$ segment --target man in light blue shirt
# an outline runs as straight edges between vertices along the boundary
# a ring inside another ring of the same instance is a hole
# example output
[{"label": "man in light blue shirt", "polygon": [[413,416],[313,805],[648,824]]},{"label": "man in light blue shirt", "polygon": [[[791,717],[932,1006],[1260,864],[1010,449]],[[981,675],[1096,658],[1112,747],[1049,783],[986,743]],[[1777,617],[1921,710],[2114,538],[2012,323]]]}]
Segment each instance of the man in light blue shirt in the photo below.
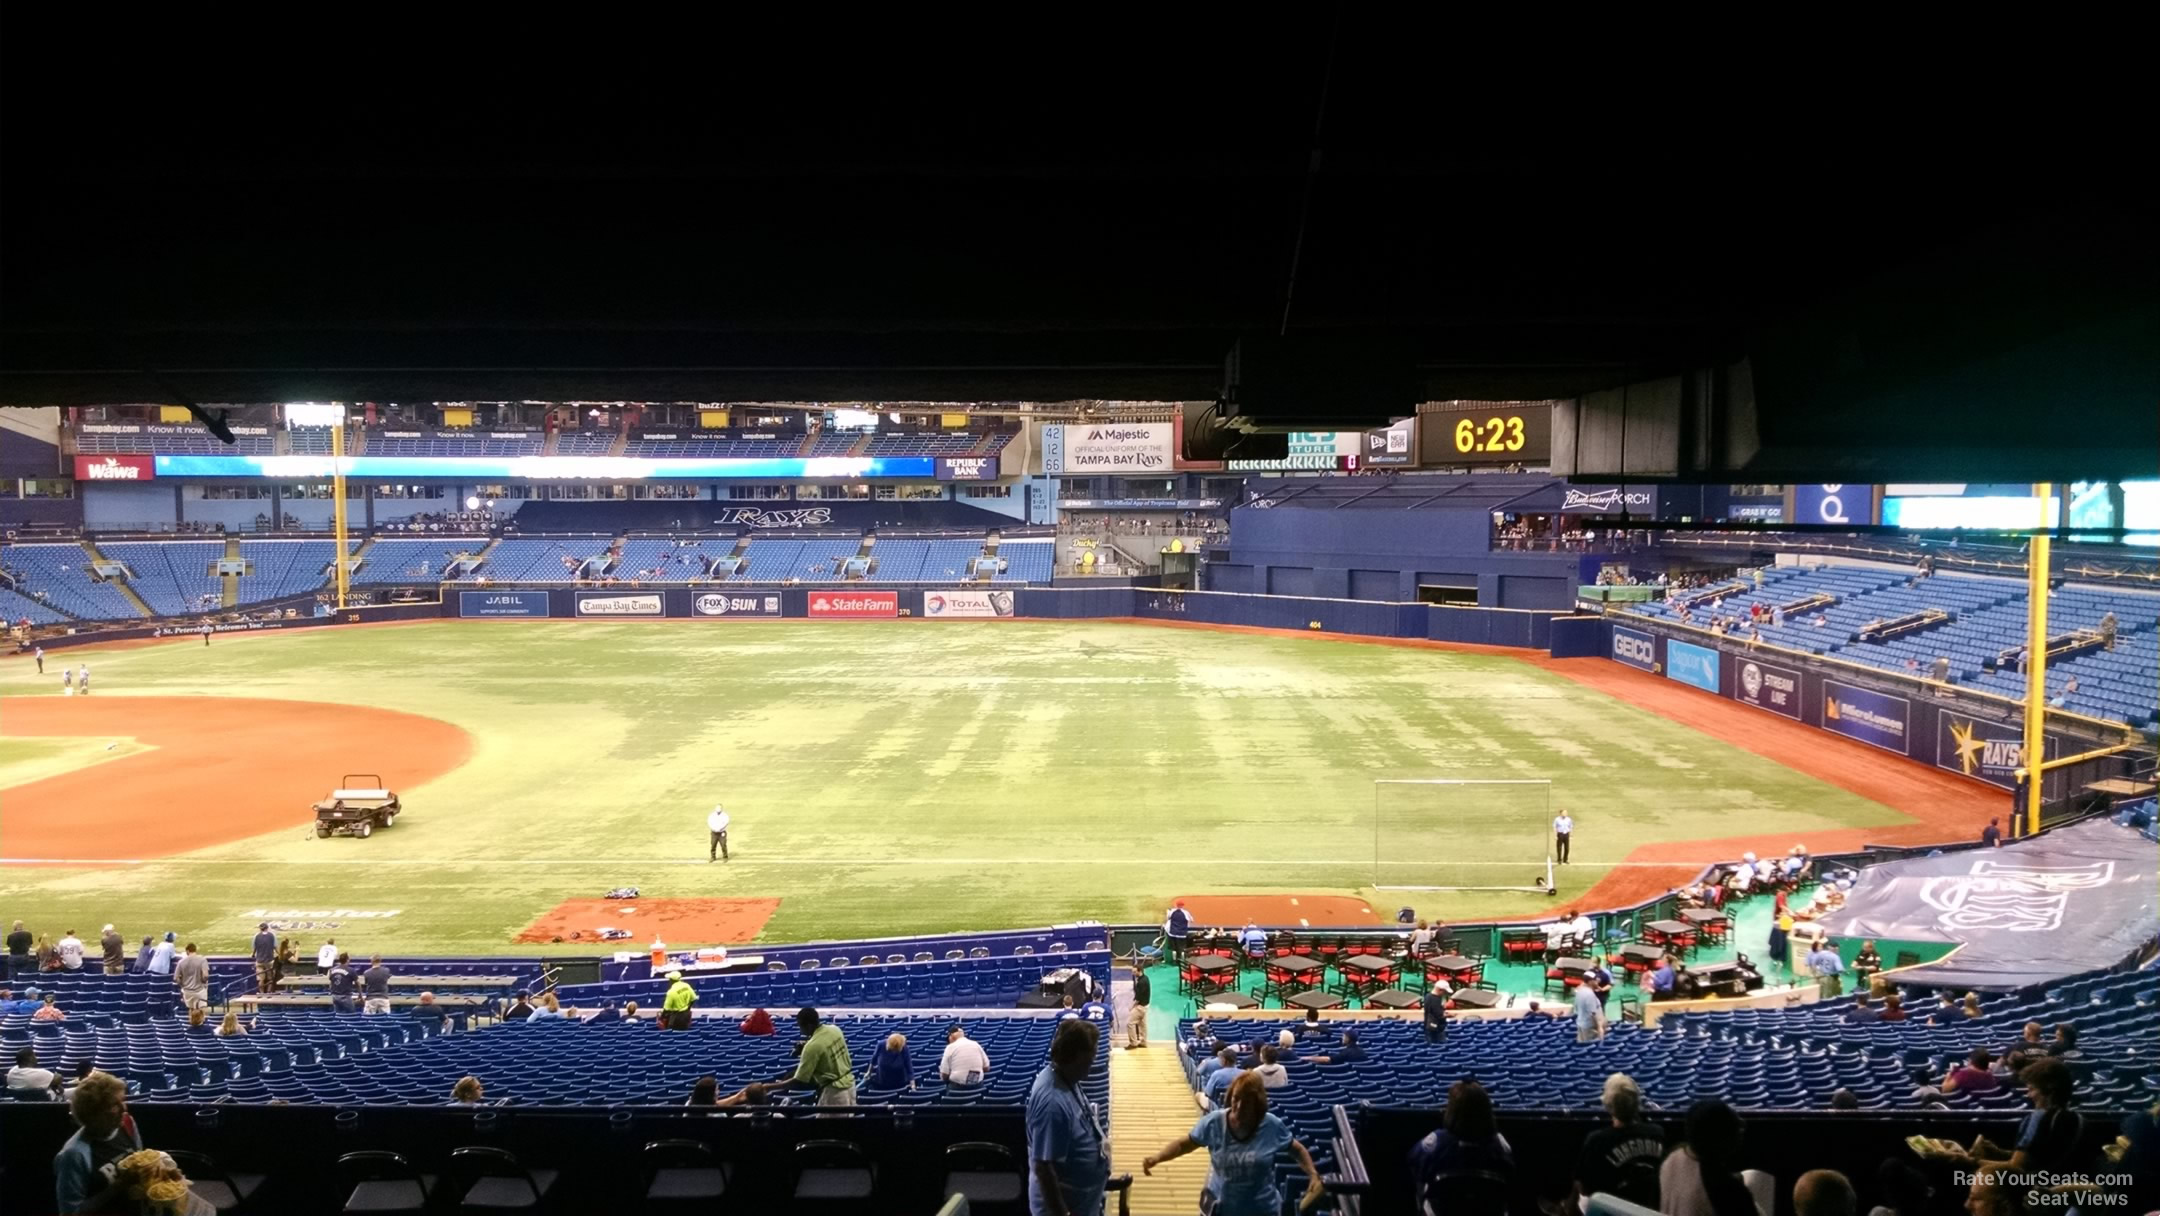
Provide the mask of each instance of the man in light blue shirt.
[{"label": "man in light blue shirt", "polygon": [[1650,977],[1653,999],[1672,995],[1675,987],[1675,975],[1670,958],[1660,960],[1656,968],[1650,973]]},{"label": "man in light blue shirt", "polygon": [[1827,939],[1822,939],[1808,955],[1805,960],[1811,974],[1818,978],[1819,995],[1824,998],[1842,996],[1842,976],[1844,965],[1834,943]]},{"label": "man in light blue shirt", "polygon": [[1605,1031],[1605,1020],[1602,998],[1595,988],[1585,982],[1577,986],[1573,998],[1573,1003],[1578,1043],[1591,1043],[1603,1038]]},{"label": "man in light blue shirt", "polygon": [[1247,954],[1257,957],[1265,954],[1268,937],[1267,933],[1249,921],[1240,937],[1241,943]]},{"label": "man in light blue shirt", "polygon": [[1050,1048],[1050,1062],[1041,1069],[1027,1097],[1025,1123],[1030,1171],[1028,1197],[1030,1216],[1101,1216],[1108,1177],[1108,1159],[1100,1112],[1080,1089],[1094,1066],[1099,1034],[1096,1026],[1080,1018],[1059,1022]]},{"label": "man in light blue shirt", "polygon": [[1226,1062],[1223,1066],[1208,1074],[1201,1091],[1209,1109],[1219,1109],[1225,1104],[1230,1085],[1246,1070],[1232,1062]]},{"label": "man in light blue shirt", "polygon": [[1236,1051],[1225,1046],[1219,1053],[1201,1061],[1196,1070],[1197,1074],[1203,1081],[1218,1070],[1228,1067],[1234,1067],[1236,1062]]}]

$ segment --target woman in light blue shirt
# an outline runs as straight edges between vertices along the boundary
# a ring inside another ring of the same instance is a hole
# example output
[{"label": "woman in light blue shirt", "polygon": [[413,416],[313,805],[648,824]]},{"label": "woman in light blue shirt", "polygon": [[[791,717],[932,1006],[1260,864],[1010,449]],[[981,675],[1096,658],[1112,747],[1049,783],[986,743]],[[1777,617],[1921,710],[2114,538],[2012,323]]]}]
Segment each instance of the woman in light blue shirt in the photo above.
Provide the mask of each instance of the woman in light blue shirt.
[{"label": "woman in light blue shirt", "polygon": [[1279,1216],[1283,1202],[1275,1180],[1276,1160],[1287,1149],[1293,1151],[1309,1181],[1303,1204],[1314,1202],[1322,1192],[1322,1182],[1309,1152],[1280,1118],[1268,1113],[1266,1087],[1258,1075],[1247,1071],[1231,1083],[1227,1108],[1215,1110],[1202,1117],[1188,1134],[1143,1161],[1143,1171],[1151,1175],[1155,1166],[1204,1147],[1210,1151],[1210,1171],[1199,1206],[1204,1216]]}]

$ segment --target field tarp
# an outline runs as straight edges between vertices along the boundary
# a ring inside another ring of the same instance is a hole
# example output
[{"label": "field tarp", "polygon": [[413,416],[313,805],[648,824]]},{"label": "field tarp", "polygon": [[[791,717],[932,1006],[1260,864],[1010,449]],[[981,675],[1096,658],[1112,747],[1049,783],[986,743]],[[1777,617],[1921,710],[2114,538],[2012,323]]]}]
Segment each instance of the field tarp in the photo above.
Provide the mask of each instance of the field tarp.
[{"label": "field tarp", "polygon": [[2006,990],[2047,983],[2124,962],[2160,932],[2160,909],[2156,909],[2156,869],[2160,869],[2160,852],[2137,832],[2103,819],[2079,823],[1997,849],[1964,850],[1884,863],[1863,871],[1843,908],[1824,917],[1823,926],[1835,938],[1862,940],[1899,939],[1961,943],[1963,948],[1942,961],[1901,974],[1915,982],[1988,990]]}]

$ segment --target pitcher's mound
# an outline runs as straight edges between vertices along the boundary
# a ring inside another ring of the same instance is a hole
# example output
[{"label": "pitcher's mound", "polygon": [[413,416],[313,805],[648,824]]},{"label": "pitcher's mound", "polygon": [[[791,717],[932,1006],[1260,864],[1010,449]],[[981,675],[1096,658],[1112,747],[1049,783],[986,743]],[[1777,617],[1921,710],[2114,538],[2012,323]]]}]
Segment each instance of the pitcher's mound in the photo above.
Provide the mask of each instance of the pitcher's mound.
[{"label": "pitcher's mound", "polygon": [[[630,900],[580,899],[563,901],[529,925],[515,940],[520,943],[599,943],[612,949],[644,951],[656,937],[671,948],[748,943],[755,939],[780,903],[778,898],[656,898]],[[606,939],[600,932],[606,928],[627,930],[628,938]]]},{"label": "pitcher's mound", "polygon": [[1384,924],[1384,918],[1366,901],[1356,897],[1328,895],[1276,895],[1272,894],[1228,895],[1181,895],[1195,926],[1242,926],[1248,921],[1271,927],[1347,928]]}]

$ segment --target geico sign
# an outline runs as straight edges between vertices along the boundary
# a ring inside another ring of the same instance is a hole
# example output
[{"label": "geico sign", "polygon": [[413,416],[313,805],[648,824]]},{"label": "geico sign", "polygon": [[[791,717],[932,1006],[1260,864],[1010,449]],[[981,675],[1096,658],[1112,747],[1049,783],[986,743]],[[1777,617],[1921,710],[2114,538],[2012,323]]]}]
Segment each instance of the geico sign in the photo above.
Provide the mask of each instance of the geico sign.
[{"label": "geico sign", "polygon": [[1616,631],[1614,635],[1612,647],[1614,657],[1647,666],[1655,663],[1655,650],[1654,641],[1648,637]]}]

